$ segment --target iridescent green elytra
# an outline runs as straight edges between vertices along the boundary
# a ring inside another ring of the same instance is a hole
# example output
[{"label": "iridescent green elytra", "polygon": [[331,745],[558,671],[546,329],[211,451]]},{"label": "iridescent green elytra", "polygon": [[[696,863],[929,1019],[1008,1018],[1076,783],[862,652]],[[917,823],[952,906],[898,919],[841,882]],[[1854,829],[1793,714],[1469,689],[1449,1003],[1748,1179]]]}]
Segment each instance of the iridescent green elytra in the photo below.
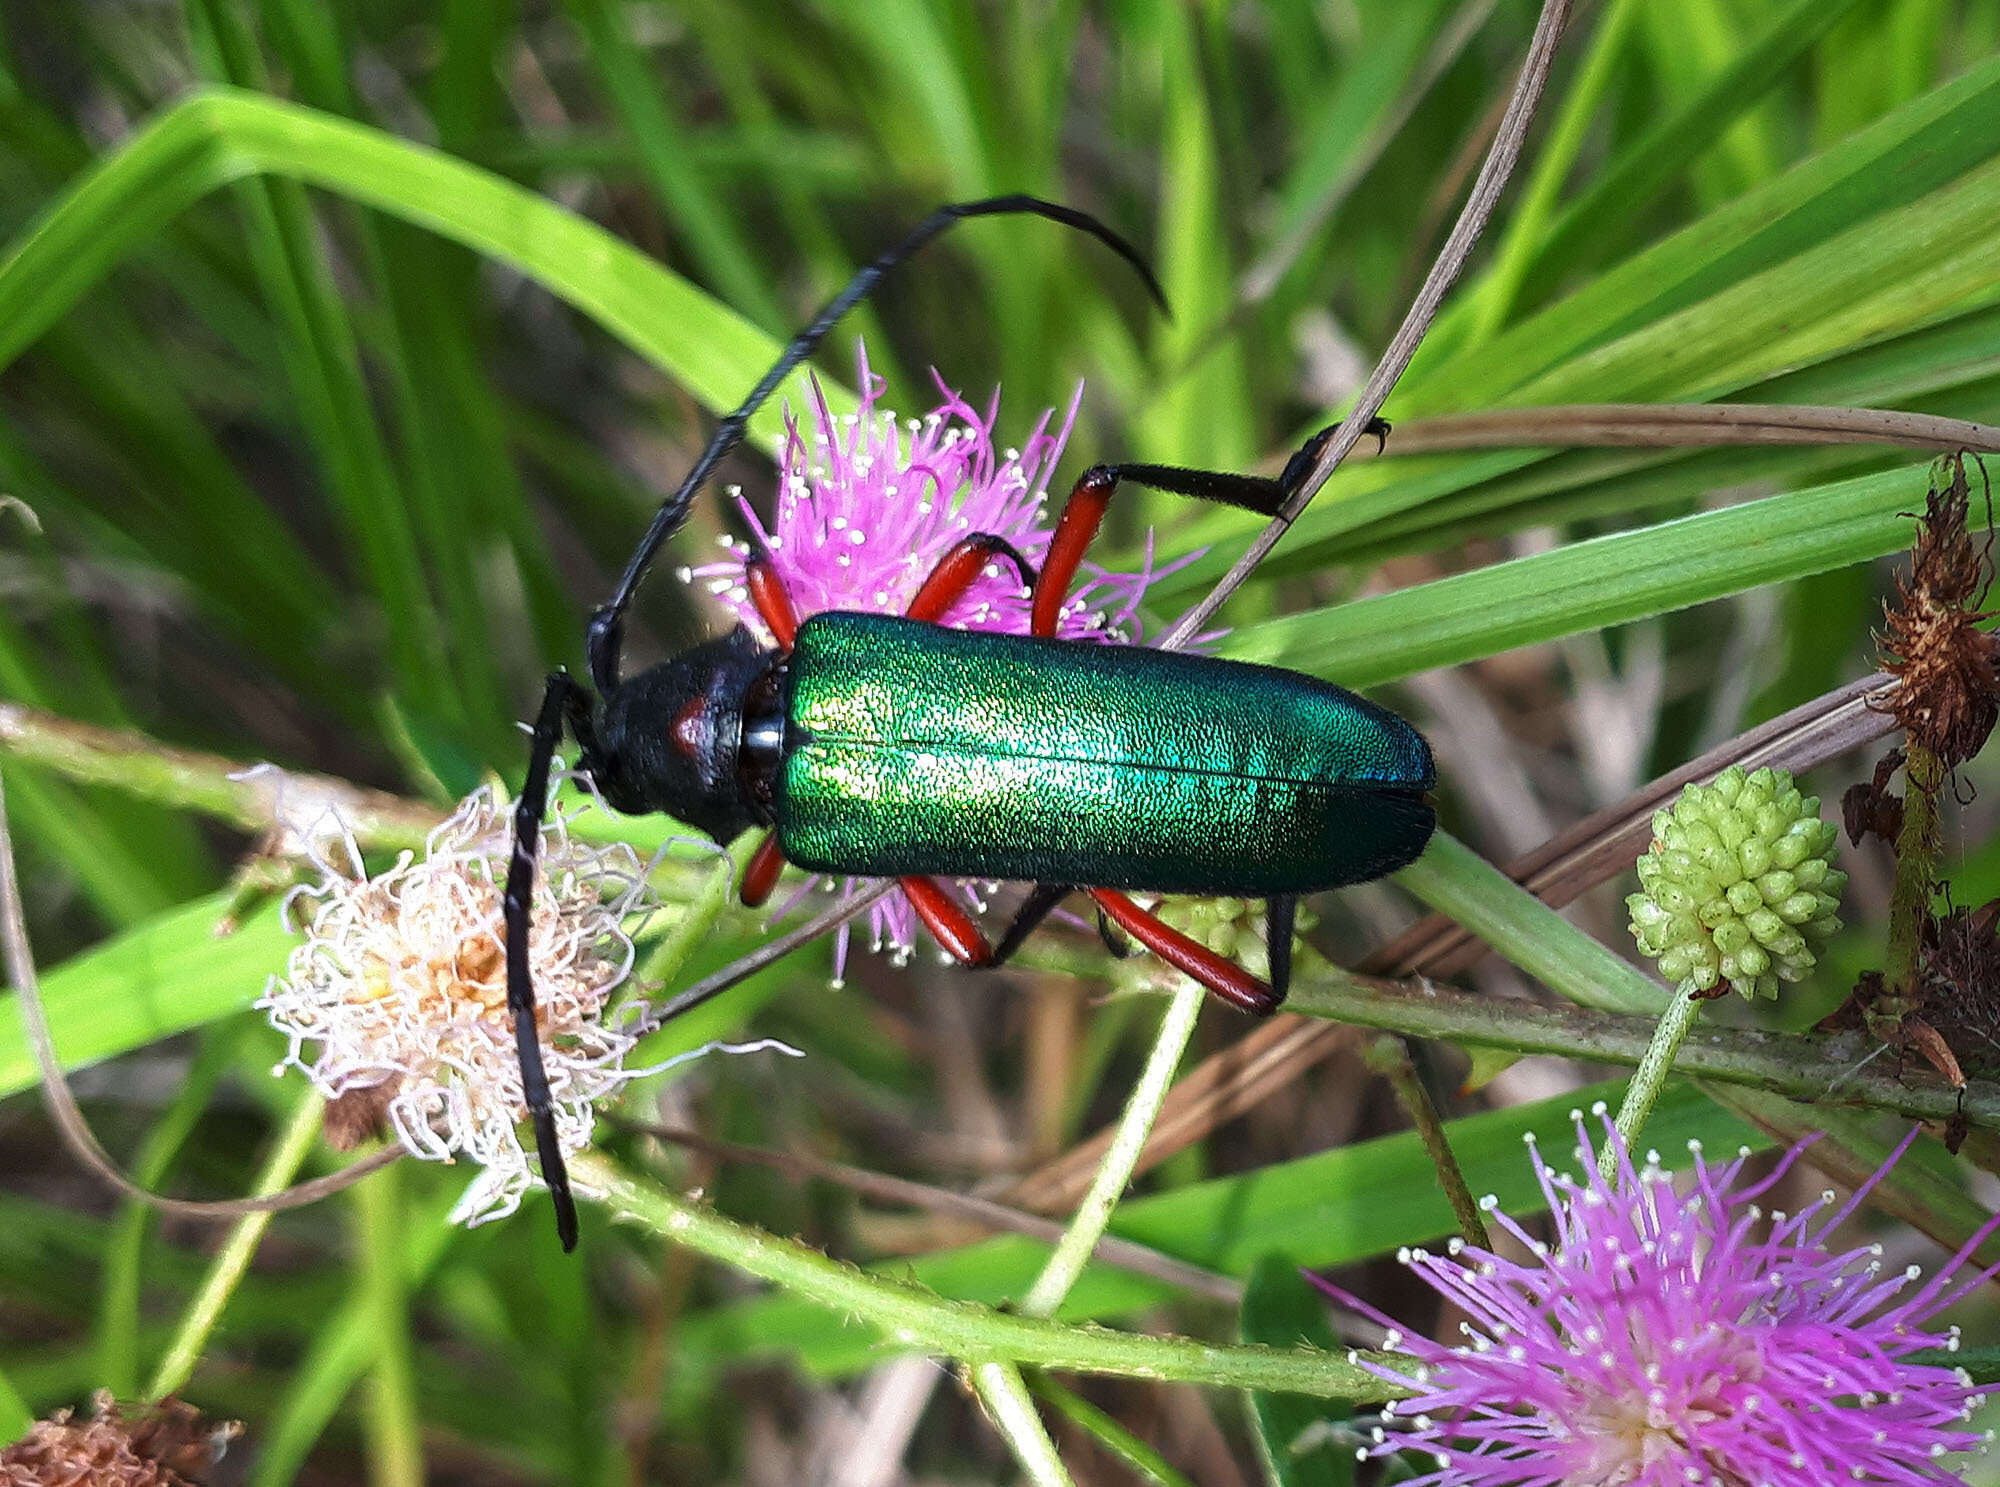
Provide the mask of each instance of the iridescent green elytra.
[{"label": "iridescent green elytra", "polygon": [[893,616],[819,613],[801,625],[789,663],[784,757],[773,807],[785,859],[806,868],[877,877],[922,874],[1251,897],[1301,893],[1374,878],[1414,860],[1430,836],[1435,817],[1420,795],[1436,782],[1432,756],[1422,737],[1400,718],[1341,688],[1284,670],[1143,648],[962,631]]}]

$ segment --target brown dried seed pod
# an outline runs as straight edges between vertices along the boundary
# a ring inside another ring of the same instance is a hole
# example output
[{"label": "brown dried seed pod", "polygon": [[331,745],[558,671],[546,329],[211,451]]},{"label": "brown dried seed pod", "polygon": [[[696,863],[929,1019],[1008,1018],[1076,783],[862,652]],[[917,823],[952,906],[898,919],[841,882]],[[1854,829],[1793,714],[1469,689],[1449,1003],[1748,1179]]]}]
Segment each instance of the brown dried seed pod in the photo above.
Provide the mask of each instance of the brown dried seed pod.
[{"label": "brown dried seed pod", "polygon": [[1876,637],[1885,668],[1902,683],[1887,705],[1914,743],[1930,749],[1949,770],[1977,753],[2000,719],[2000,682],[1994,638],[1977,628],[1986,615],[1978,611],[1990,581],[1990,540],[1975,542],[1968,529],[1969,496],[1962,454],[1939,460],[1914,544],[1910,572],[1898,580],[1896,601],[1885,607],[1886,629]]}]

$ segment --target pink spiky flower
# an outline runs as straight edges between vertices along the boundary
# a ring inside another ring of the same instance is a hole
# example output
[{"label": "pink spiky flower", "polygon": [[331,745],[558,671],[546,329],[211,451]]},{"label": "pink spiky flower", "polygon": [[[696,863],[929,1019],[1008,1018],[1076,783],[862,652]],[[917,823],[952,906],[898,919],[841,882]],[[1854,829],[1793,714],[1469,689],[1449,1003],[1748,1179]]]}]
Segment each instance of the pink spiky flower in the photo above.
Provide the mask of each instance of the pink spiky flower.
[{"label": "pink spiky flower", "polygon": [[[856,347],[860,408],[853,414],[833,416],[815,382],[810,434],[787,409],[775,511],[768,527],[737,487],[730,491],[756,542],[722,538],[728,558],[682,570],[683,580],[702,583],[744,624],[769,639],[747,591],[747,563],[758,550],[767,555],[788,589],[800,618],[828,610],[902,613],[938,563],[962,537],[978,531],[1002,536],[1039,569],[1053,533],[1047,518],[1048,482],[1064,450],[1082,397],[1081,384],[1057,426],[1054,410],[1044,410],[1020,448],[994,448],[1000,396],[995,392],[982,413],[936,378],[942,402],[925,416],[904,421],[877,405],[886,385],[869,370],[864,347]],[[1173,569],[1153,569],[1149,542],[1142,571],[1117,575],[1088,564],[1061,612],[1057,633],[1067,639],[1117,643],[1138,638],[1137,608],[1151,579]],[[1029,629],[1029,598],[1009,563],[993,564],[941,621],[952,628],[1023,634]],[[872,909],[873,945],[906,960],[914,946],[915,916],[900,894],[891,894]],[[844,963],[847,944],[844,928],[836,952],[836,977]]]},{"label": "pink spiky flower", "polygon": [[[1406,1250],[1399,1258],[1468,1317],[1459,1349],[1392,1331],[1387,1345],[1410,1353],[1414,1371],[1367,1365],[1381,1377],[1416,1392],[1395,1404],[1363,1458],[1419,1449],[1435,1464],[1405,1487],[1731,1487],[1958,1481],[1944,1459],[1989,1440],[1965,1424],[1986,1391],[1962,1370],[1913,1357],[1924,1350],[1957,1351],[1958,1328],[1936,1329],[1932,1319],[1994,1273],[1959,1274],[1997,1217],[1924,1284],[1916,1266],[1883,1276],[1879,1243],[1832,1253],[1825,1242],[1909,1146],[1909,1140],[1843,1205],[1830,1190],[1801,1214],[1764,1213],[1757,1202],[1800,1158],[1802,1142],[1762,1181],[1742,1181],[1748,1153],[1711,1167],[1696,1144],[1692,1185],[1682,1194],[1652,1153],[1637,1170],[1609,1119],[1602,1121],[1617,1164],[1614,1180],[1603,1179],[1580,1112],[1576,1116],[1585,1181],[1552,1171],[1529,1142],[1557,1233],[1551,1248],[1485,1202],[1494,1220],[1534,1255],[1523,1264],[1454,1240],[1446,1256]],[[1342,1300],[1389,1326],[1387,1319],[1341,1294]]]}]

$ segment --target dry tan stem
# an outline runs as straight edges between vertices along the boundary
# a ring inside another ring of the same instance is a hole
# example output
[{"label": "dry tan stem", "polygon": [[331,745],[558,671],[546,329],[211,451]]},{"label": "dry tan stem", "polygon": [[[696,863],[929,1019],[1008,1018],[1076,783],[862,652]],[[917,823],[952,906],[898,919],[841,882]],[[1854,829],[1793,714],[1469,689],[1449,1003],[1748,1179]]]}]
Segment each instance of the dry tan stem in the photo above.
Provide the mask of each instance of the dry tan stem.
[{"label": "dry tan stem", "polygon": [[1457,279],[1492,214],[1518,160],[1529,125],[1546,84],[1569,12],[1568,0],[1545,0],[1521,75],[1490,150],[1466,204],[1398,330],[1357,397],[1355,405],[1299,489],[1210,592],[1176,622],[1160,641],[1161,648],[1177,649],[1202,632],[1222,604],[1249,577],[1360,440],[1427,333],[1448,290]]},{"label": "dry tan stem", "polygon": [[135,1181],[108,1156],[91,1130],[65,1080],[47,1024],[21,904],[3,790],[0,790],[0,953],[4,953],[8,979],[20,1004],[25,1032],[36,1057],[45,1101],[63,1142],[83,1165],[125,1195],[177,1216],[209,1220],[233,1220],[248,1214],[280,1211],[316,1202],[349,1186],[404,1154],[400,1147],[387,1148],[328,1175],[266,1196],[216,1201],[190,1201],[157,1194]]}]

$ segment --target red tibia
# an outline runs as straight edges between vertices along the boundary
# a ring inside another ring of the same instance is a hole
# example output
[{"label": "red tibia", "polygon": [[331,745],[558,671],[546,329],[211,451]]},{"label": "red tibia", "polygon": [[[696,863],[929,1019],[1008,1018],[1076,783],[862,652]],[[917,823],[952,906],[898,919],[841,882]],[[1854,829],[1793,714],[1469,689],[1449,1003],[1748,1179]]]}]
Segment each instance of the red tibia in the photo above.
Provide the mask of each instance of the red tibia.
[{"label": "red tibia", "polygon": [[750,907],[760,907],[768,898],[776,884],[785,863],[776,832],[772,831],[767,833],[753,854],[745,869],[740,889],[741,902]]},{"label": "red tibia", "polygon": [[753,604],[771,632],[780,651],[790,651],[798,629],[798,620],[791,598],[782,578],[768,560],[760,557],[751,560],[747,566],[747,585]]},{"label": "red tibia", "polygon": [[1110,889],[1092,888],[1087,891],[1117,925],[1159,957],[1240,1010],[1262,1015],[1270,1013],[1279,1005],[1269,986],[1234,962],[1216,954],[1139,907],[1123,894]]},{"label": "red tibia", "polygon": [[934,879],[921,876],[899,878],[899,885],[915,912],[943,948],[955,959],[967,965],[983,965],[992,959],[990,945],[964,908]]},{"label": "red tibia", "polygon": [[1002,552],[1001,546],[990,536],[977,534],[961,540],[939,561],[905,611],[907,618],[938,622]]},{"label": "red tibia", "polygon": [[1062,513],[1034,589],[1031,618],[1031,634],[1038,636],[1054,636],[1063,604],[1079,566],[1099,528],[1117,480],[1109,470],[1099,466],[1086,471],[1076,483]]}]

